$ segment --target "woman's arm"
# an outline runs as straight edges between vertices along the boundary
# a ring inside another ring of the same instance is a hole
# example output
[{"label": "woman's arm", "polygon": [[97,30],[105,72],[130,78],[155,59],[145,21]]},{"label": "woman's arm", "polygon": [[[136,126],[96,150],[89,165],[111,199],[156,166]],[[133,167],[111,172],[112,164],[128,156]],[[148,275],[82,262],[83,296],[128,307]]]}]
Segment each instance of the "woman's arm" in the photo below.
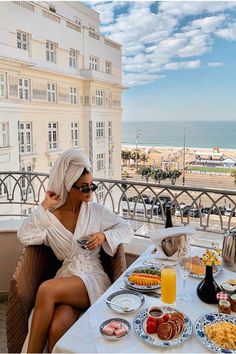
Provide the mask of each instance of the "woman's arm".
[{"label": "woman's arm", "polygon": [[43,201],[39,207],[26,219],[23,221],[17,234],[18,239],[25,245],[35,245],[44,243],[47,233],[47,228],[50,227],[51,223],[50,219],[46,210],[56,206],[60,201],[59,197],[52,192],[47,192]]},{"label": "woman's arm", "polygon": [[102,215],[102,226],[106,240],[103,242],[102,246],[105,252],[112,256],[115,255],[118,245],[122,243],[130,243],[134,235],[133,229],[130,223],[114,213],[108,209],[104,207]]}]

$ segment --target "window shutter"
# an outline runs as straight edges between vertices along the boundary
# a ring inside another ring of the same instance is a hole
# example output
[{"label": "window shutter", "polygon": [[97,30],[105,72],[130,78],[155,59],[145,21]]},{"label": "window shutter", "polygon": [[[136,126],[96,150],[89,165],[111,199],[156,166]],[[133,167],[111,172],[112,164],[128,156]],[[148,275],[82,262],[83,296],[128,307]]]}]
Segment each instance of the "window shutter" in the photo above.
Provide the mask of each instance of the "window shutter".
[{"label": "window shutter", "polygon": [[59,84],[58,87],[58,103],[70,103],[70,95],[69,97],[70,88],[69,86],[61,84]]},{"label": "window shutter", "polygon": [[37,80],[33,80],[32,83],[32,98],[33,100],[42,101],[47,101],[47,83],[42,81]]},{"label": "window shutter", "polygon": [[9,98],[13,98],[14,99],[18,98],[18,80],[17,76],[15,76],[9,75]]}]

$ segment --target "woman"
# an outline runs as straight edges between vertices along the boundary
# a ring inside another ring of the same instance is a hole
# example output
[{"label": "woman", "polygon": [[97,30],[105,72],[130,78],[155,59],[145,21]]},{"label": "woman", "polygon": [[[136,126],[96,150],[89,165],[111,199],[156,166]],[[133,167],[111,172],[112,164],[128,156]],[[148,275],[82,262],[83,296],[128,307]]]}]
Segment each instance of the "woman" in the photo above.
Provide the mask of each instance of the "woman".
[{"label": "woman", "polygon": [[[28,245],[44,244],[51,247],[58,259],[64,260],[54,279],[43,282],[38,289],[32,319],[31,327],[22,350],[30,353],[43,351],[47,341],[48,343],[48,351],[51,352],[55,344],[59,339],[72,325],[78,318],[81,312],[95,302],[110,285],[110,281],[101,264],[99,253],[101,247],[110,255],[115,255],[118,244],[130,242],[133,236],[133,231],[129,223],[107,209],[103,205],[89,201],[96,187],[93,182],[93,178],[89,170],[89,162],[85,155],[78,149],[71,149],[62,154],[51,170],[48,188],[45,198],[41,204],[23,223],[18,232],[18,237],[23,244]],[[80,245],[85,240],[86,244]]]}]

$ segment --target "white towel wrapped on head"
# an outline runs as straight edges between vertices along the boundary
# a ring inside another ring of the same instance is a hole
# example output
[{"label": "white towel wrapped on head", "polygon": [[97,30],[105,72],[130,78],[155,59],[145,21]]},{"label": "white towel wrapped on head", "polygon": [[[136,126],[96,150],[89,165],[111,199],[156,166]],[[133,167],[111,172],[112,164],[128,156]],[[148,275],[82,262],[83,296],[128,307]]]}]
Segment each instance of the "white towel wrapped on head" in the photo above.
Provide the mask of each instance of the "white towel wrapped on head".
[{"label": "white towel wrapped on head", "polygon": [[90,169],[90,165],[89,160],[82,150],[77,148],[73,148],[64,152],[58,159],[53,166],[50,173],[48,185],[48,190],[60,195],[61,202],[55,207],[58,208],[64,204],[66,200],[68,192],[69,192],[73,184],[78,180],[82,173],[85,167],[88,171]]},{"label": "white towel wrapped on head", "polygon": [[167,237],[171,236],[172,237],[179,236],[184,234],[188,235],[192,236],[191,235],[195,234],[196,230],[192,227],[188,226],[180,226],[178,227],[173,227],[152,231],[150,232],[149,236],[152,241],[157,249],[156,256],[154,257],[159,258],[165,258],[169,260],[177,260],[177,252],[170,257],[167,256],[164,252],[161,245],[161,241]]}]

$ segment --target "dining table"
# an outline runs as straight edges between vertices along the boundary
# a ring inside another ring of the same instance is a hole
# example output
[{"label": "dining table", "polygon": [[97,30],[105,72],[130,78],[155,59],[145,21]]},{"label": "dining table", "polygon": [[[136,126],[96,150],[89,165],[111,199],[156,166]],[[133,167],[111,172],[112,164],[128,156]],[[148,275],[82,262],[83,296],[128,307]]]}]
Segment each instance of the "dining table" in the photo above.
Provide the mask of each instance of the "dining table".
[{"label": "dining table", "polygon": [[[183,281],[180,274],[177,269],[176,275],[177,291],[177,298],[175,306],[176,310],[184,313],[191,319],[193,326],[193,331],[191,336],[184,342],[177,346],[161,348],[153,346],[143,341],[138,334],[134,331],[133,322],[138,313],[144,309],[156,306],[161,306],[163,305],[160,297],[153,297],[144,293],[145,302],[142,306],[134,312],[129,313],[118,313],[112,310],[105,302],[109,295],[124,288],[124,278],[126,273],[135,268],[147,265],[150,262],[159,262],[152,253],[154,246],[151,244],[129,267],[126,272],[119,277],[95,303],[88,309],[60,339],[53,348],[53,353],[157,353],[206,353],[210,352],[209,348],[202,343],[197,336],[194,330],[194,324],[202,315],[218,312],[218,304],[208,304],[202,301],[198,298],[196,290],[199,283],[202,279],[190,276],[187,277],[186,284],[186,291],[191,298],[190,302],[183,304],[178,302],[178,296],[182,290]],[[101,335],[100,331],[100,327],[103,322],[113,318],[121,318],[126,320],[131,324],[131,329],[129,333],[126,337],[116,341],[109,340]],[[220,284],[229,279],[236,278],[236,274],[222,267],[222,272],[214,278]],[[197,247],[192,247],[192,255],[195,251],[204,253],[204,249]],[[231,315],[235,317],[236,313],[232,312]]]}]

